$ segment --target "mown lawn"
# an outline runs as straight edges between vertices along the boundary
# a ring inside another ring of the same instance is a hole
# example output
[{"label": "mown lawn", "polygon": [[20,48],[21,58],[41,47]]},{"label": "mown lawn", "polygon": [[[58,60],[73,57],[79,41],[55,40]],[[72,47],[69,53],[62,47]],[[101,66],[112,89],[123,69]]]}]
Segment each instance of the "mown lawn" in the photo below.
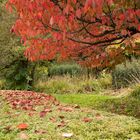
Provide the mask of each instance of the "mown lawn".
[{"label": "mown lawn", "polygon": [[127,96],[122,97],[110,96],[94,94],[64,94],[55,94],[54,96],[60,101],[67,104],[75,104],[79,105],[83,107],[89,107],[93,109],[101,110],[110,112],[114,113],[127,115],[129,116],[133,116],[139,118],[140,118],[140,99],[139,97]]},{"label": "mown lawn", "polygon": [[93,107],[97,106],[101,103],[103,103],[109,100],[114,98],[115,100],[115,97],[108,96],[104,95],[90,94],[55,94],[54,96],[60,101],[64,103],[73,104],[77,104],[84,107]]},{"label": "mown lawn", "polygon": [[[73,105],[61,105],[63,104],[55,105],[51,105],[49,109],[51,109],[45,114],[43,114],[42,109],[44,106],[44,104],[35,107],[35,111],[24,110],[18,109],[12,109],[5,99],[3,94],[0,98],[0,140],[21,140],[25,139],[30,140],[63,140],[67,139],[74,140],[126,140],[131,139],[136,140],[140,140],[140,121],[133,117],[128,117],[126,116],[113,114],[101,111],[94,110],[87,107],[85,108]],[[85,96],[87,103],[92,101],[91,97],[88,98]],[[22,99],[20,95],[21,101],[28,96],[28,91]],[[27,125],[23,128],[19,127],[19,125]],[[68,138],[66,138],[66,134],[72,135]],[[20,96],[15,94],[13,97]],[[107,98],[109,97],[104,97],[104,101]],[[11,97],[7,97],[12,101]]]}]

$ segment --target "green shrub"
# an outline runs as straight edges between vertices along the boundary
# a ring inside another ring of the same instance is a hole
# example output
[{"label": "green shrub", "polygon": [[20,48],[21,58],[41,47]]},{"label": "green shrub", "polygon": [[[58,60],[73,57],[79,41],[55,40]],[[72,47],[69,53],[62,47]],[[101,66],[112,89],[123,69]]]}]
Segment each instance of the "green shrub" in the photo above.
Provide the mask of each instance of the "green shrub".
[{"label": "green shrub", "polygon": [[48,78],[48,67],[46,66],[40,66],[36,68],[35,75],[35,82],[39,81],[38,80],[42,81],[46,81]]},{"label": "green shrub", "polygon": [[6,89],[26,90],[32,89],[31,88],[29,84],[30,79],[31,81],[29,74],[29,72],[27,66],[23,63],[24,61],[19,60],[16,64],[11,67],[9,71],[8,70],[5,77],[6,79],[5,86],[5,90]]},{"label": "green shrub", "polygon": [[127,62],[125,65],[123,64],[116,66],[117,67],[113,70],[112,75],[112,81],[113,87],[118,88],[127,87],[131,84],[138,83],[140,82],[140,60],[134,60],[131,62]]},{"label": "green shrub", "polygon": [[138,98],[140,101],[140,85],[139,84],[135,86],[133,91],[130,96],[136,98]]},{"label": "green shrub", "polygon": [[21,47],[17,48],[16,52],[15,52],[17,56],[17,59],[13,62],[15,63],[10,64],[10,65],[6,70],[4,73],[5,82],[4,89],[21,90],[30,90],[32,89],[33,73],[34,73],[33,68],[35,65],[35,63],[31,62],[28,61],[23,54],[25,48],[24,48]]},{"label": "green shrub", "polygon": [[48,70],[48,72],[50,76],[63,75],[67,75],[68,74],[72,76],[80,74],[82,70],[80,66],[76,64],[63,64],[57,65],[59,64],[55,65],[52,65]]},{"label": "green shrub", "polygon": [[110,74],[106,74],[105,73],[101,74],[101,75],[98,79],[98,83],[101,85],[99,86],[103,88],[101,89],[108,89],[112,87],[112,78]]}]

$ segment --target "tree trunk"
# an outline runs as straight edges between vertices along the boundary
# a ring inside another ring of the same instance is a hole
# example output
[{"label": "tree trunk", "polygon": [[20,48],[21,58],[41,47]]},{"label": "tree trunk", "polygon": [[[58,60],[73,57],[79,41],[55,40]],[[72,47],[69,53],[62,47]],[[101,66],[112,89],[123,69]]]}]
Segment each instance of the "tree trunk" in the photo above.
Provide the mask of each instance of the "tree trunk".
[{"label": "tree trunk", "polygon": [[29,82],[29,86],[33,87],[34,81],[35,76],[34,78],[35,75],[35,72],[37,64],[38,63],[35,63],[32,68],[31,71],[30,76],[31,80]]}]

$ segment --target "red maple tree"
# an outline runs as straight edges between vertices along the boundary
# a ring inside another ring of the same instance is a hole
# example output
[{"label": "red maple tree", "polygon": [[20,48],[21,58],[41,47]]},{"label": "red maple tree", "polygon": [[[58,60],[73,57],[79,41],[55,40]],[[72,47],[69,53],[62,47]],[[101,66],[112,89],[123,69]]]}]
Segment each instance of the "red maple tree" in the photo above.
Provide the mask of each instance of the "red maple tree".
[{"label": "red maple tree", "polygon": [[140,0],[9,0],[7,4],[7,8],[11,11],[15,8],[18,14],[18,17],[12,29],[15,33],[21,37],[22,41],[27,47],[25,54],[32,61],[40,59],[53,59],[56,57],[60,59],[72,58],[81,64],[86,66],[93,67],[102,67],[111,66],[119,63],[125,60],[125,54],[139,53],[139,46],[134,43],[136,38],[139,37],[140,29]]}]

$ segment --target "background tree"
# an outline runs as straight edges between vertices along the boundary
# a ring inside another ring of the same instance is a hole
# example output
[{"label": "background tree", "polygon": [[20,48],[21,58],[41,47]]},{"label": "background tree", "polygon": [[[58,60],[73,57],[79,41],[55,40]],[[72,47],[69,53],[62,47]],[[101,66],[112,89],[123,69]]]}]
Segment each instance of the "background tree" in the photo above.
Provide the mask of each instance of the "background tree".
[{"label": "background tree", "polygon": [[13,23],[14,23],[16,19],[16,15],[13,13],[14,14],[9,14],[5,9],[5,5],[6,1],[4,0],[0,2],[0,67],[1,69],[5,67],[9,67],[7,66],[11,64],[9,63],[15,63],[12,61],[16,61],[14,60],[15,56],[15,54],[14,53],[16,49],[17,51],[19,44],[20,46],[20,40],[19,38],[14,35],[16,34],[11,34],[10,31],[11,28]]},{"label": "background tree", "polygon": [[12,31],[11,28],[15,21],[17,17],[16,13],[13,13],[11,14],[6,11],[5,6],[6,0],[2,0],[1,2],[0,0],[0,75],[1,79],[2,79],[6,80],[5,84],[3,88],[12,89],[30,89],[33,85],[35,71],[36,63],[32,63],[27,60],[23,54],[24,54],[25,47],[22,46],[20,40],[20,38],[15,35]]}]

